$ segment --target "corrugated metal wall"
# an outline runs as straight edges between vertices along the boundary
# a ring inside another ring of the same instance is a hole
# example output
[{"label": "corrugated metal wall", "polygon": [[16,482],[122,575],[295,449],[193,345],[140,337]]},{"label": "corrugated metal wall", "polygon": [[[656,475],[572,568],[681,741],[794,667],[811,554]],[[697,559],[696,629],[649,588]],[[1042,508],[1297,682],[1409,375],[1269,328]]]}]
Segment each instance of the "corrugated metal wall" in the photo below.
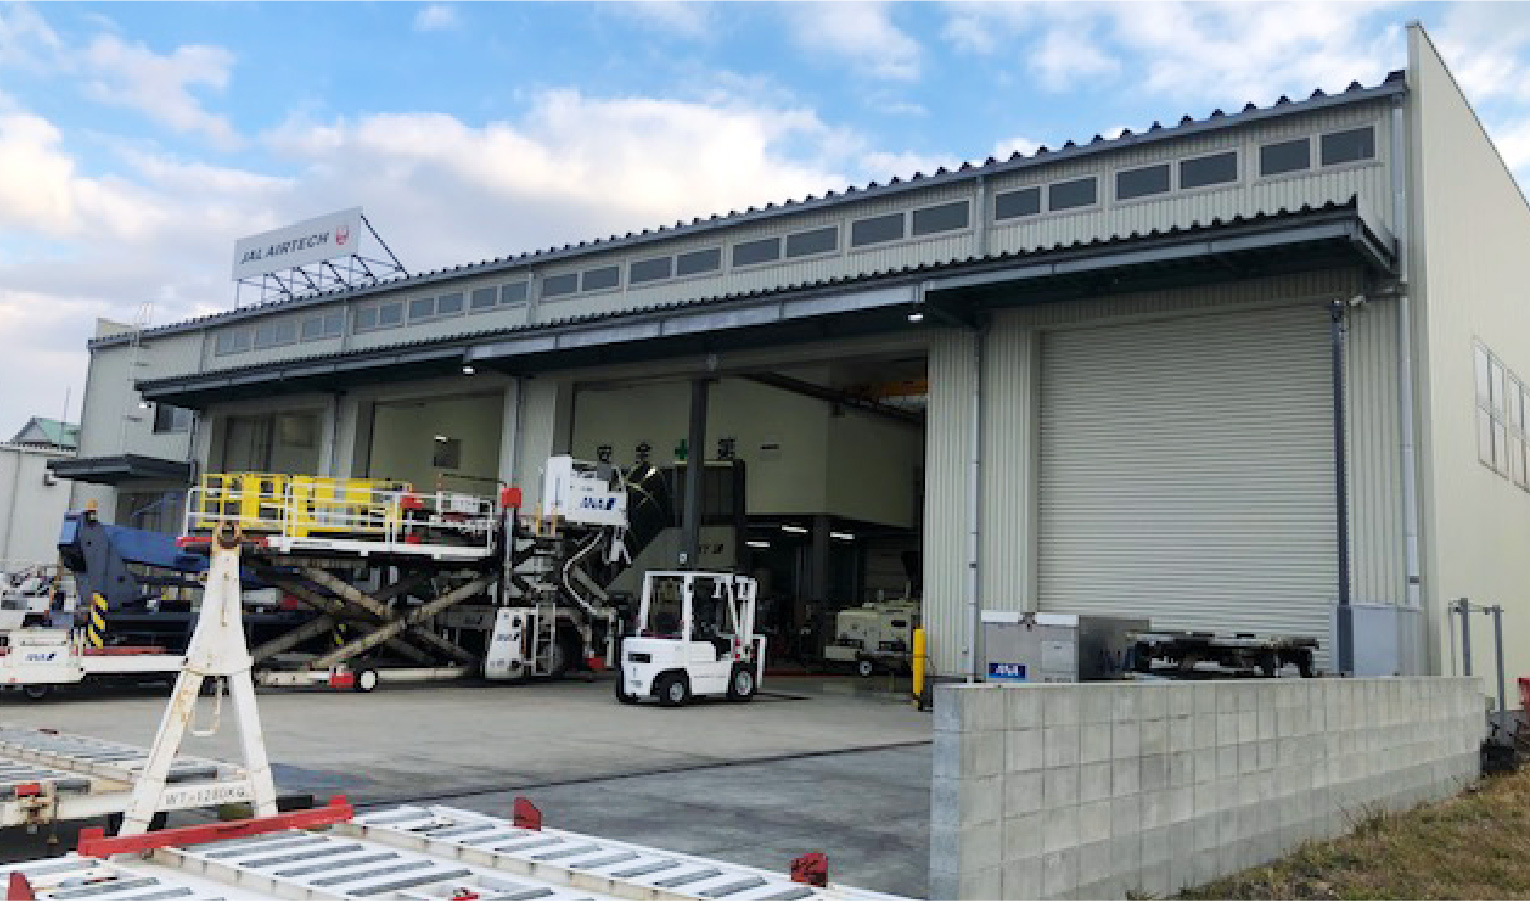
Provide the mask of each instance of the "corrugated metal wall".
[{"label": "corrugated metal wall", "polygon": [[1399,416],[1396,301],[1384,299],[1371,301],[1348,313],[1346,406],[1351,508],[1352,590],[1356,603],[1402,603],[1405,599],[1401,489],[1402,484]]},{"label": "corrugated metal wall", "polygon": [[924,619],[932,665],[937,676],[961,676],[970,670],[970,659],[964,654],[969,628],[965,603],[968,518],[968,475],[972,452],[973,393],[978,379],[973,334],[956,330],[932,332],[928,360],[929,398],[926,438],[923,554],[924,566]]},{"label": "corrugated metal wall", "polygon": [[1041,607],[1062,612],[1152,617],[1155,627],[1325,636],[1337,592],[1328,312],[1320,303],[1285,308],[1046,333],[1042,343],[1038,579]]},{"label": "corrugated metal wall", "polygon": [[980,597],[985,610],[1035,610],[1034,524],[1036,472],[1035,411],[1037,375],[1037,333],[1019,324],[1020,314],[1013,310],[995,316],[985,340],[983,359],[983,420],[981,515]]}]

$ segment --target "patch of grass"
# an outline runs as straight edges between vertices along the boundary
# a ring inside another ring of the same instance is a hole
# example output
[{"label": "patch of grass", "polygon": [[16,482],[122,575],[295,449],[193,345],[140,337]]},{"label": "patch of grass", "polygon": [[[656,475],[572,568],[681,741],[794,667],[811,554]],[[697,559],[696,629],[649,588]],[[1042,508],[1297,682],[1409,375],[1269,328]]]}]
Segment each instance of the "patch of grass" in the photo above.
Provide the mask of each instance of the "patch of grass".
[{"label": "patch of grass", "polygon": [[1530,899],[1530,766],[1512,775],[1491,777],[1460,796],[1400,813],[1367,812],[1358,819],[1351,834],[1334,840],[1304,843],[1285,858],[1180,894],[1186,899]]}]

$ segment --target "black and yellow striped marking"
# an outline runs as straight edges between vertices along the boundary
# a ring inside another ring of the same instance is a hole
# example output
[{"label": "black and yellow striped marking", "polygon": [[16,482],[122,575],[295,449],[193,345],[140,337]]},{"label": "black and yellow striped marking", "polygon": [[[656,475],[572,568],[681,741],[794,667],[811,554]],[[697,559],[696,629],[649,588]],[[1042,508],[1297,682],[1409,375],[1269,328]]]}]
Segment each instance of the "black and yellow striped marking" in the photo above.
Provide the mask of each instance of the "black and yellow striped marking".
[{"label": "black and yellow striped marking", "polygon": [[87,640],[90,646],[96,648],[103,647],[106,634],[106,616],[108,612],[108,603],[105,597],[98,593],[92,594],[87,629]]},{"label": "black and yellow striped marking", "polygon": [[337,623],[332,630],[331,637],[333,646],[337,648],[344,646],[349,640],[347,624],[342,623]]}]

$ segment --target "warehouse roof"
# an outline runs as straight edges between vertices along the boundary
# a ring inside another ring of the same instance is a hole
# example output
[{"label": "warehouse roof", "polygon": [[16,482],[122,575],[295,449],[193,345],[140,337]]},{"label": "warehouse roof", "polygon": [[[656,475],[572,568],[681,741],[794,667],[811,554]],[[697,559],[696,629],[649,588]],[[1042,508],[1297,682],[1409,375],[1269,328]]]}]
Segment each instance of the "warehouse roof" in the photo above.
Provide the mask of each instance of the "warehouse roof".
[{"label": "warehouse roof", "polygon": [[[907,179],[894,177],[885,184],[872,182],[862,187],[851,186],[842,191],[737,211],[626,234],[456,266],[383,281],[373,285],[322,292],[198,317],[145,330],[146,336],[184,332],[281,311],[293,310],[346,298],[361,297],[470,276],[494,274],[590,254],[713,231],[753,222],[943,185],[947,185],[1161,141],[1197,135],[1274,118],[1400,94],[1406,90],[1403,71],[1392,71],[1381,84],[1367,89],[1355,81],[1343,92],[1332,96],[1316,89],[1308,99],[1296,101],[1284,96],[1263,109],[1250,102],[1239,111],[1228,115],[1218,108],[1199,121],[1187,115],[1169,127],[1155,121],[1146,131],[1137,134],[1128,129],[1112,140],[1098,134],[1084,145],[1069,141],[1056,151],[1043,145],[1029,156],[1016,152],[1004,161],[991,157],[981,164],[964,163],[957,170],[938,169],[932,174],[917,172]],[[130,342],[130,333],[94,338],[89,345],[94,348]]]},{"label": "warehouse roof", "polygon": [[928,305],[935,317],[962,322],[977,309],[997,305],[1103,295],[1187,283],[1193,271],[1209,266],[1218,278],[1227,278],[1227,265],[1240,267],[1246,276],[1359,263],[1385,272],[1395,265],[1394,239],[1366,217],[1356,200],[1173,228],[937,264],[928,264],[765,290],[735,293],[440,338],[413,340],[375,348],[318,355],[138,382],[136,387],[148,399],[193,406],[241,393],[300,392],[349,384],[456,374],[465,362],[525,373],[549,368],[553,356],[565,367],[606,360],[613,348],[641,343],[660,356],[694,351],[701,345],[787,342],[807,323],[841,322],[843,334],[900,327],[911,304]]}]

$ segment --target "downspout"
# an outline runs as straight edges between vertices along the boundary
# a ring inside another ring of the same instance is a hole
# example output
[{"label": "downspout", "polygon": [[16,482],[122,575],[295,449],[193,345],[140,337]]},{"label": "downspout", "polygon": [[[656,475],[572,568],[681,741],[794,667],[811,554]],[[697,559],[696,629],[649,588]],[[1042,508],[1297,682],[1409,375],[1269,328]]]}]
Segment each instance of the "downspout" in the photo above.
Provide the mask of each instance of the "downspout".
[{"label": "downspout", "polygon": [[[971,456],[967,472],[966,501],[967,526],[966,535],[966,598],[968,630],[966,645],[969,668],[967,679],[969,683],[981,680],[979,649],[981,637],[980,570],[981,476],[983,431],[982,424],[982,385],[984,328],[980,325],[972,330],[973,344],[973,386],[970,415]],[[987,205],[988,186],[986,176],[980,174],[976,180],[974,210],[976,257],[986,257],[988,248]]]},{"label": "downspout", "polygon": [[980,584],[979,553],[979,528],[981,519],[980,498],[983,429],[982,424],[982,381],[984,328],[980,326],[972,330],[974,371],[970,416],[971,459],[968,469],[966,491],[967,531],[966,540],[967,546],[966,601],[968,609],[969,631],[967,646],[970,670],[968,682],[980,681],[980,667],[978,646],[981,636],[980,624],[981,614],[979,599]]},{"label": "downspout", "polygon": [[1393,191],[1393,230],[1397,241],[1400,284],[1396,298],[1397,306],[1398,380],[1402,492],[1405,581],[1405,600],[1408,608],[1417,609],[1421,606],[1420,521],[1417,494],[1417,467],[1415,443],[1414,385],[1412,323],[1409,279],[1409,216],[1406,175],[1403,159],[1405,152],[1402,98],[1395,98],[1391,113],[1391,175]]},{"label": "downspout", "polygon": [[1338,594],[1338,609],[1336,613],[1336,665],[1341,676],[1353,673],[1354,638],[1351,604],[1351,565],[1350,561],[1347,450],[1345,434],[1346,414],[1345,391],[1345,300],[1334,300],[1330,304],[1333,430],[1333,454],[1334,458]]}]

